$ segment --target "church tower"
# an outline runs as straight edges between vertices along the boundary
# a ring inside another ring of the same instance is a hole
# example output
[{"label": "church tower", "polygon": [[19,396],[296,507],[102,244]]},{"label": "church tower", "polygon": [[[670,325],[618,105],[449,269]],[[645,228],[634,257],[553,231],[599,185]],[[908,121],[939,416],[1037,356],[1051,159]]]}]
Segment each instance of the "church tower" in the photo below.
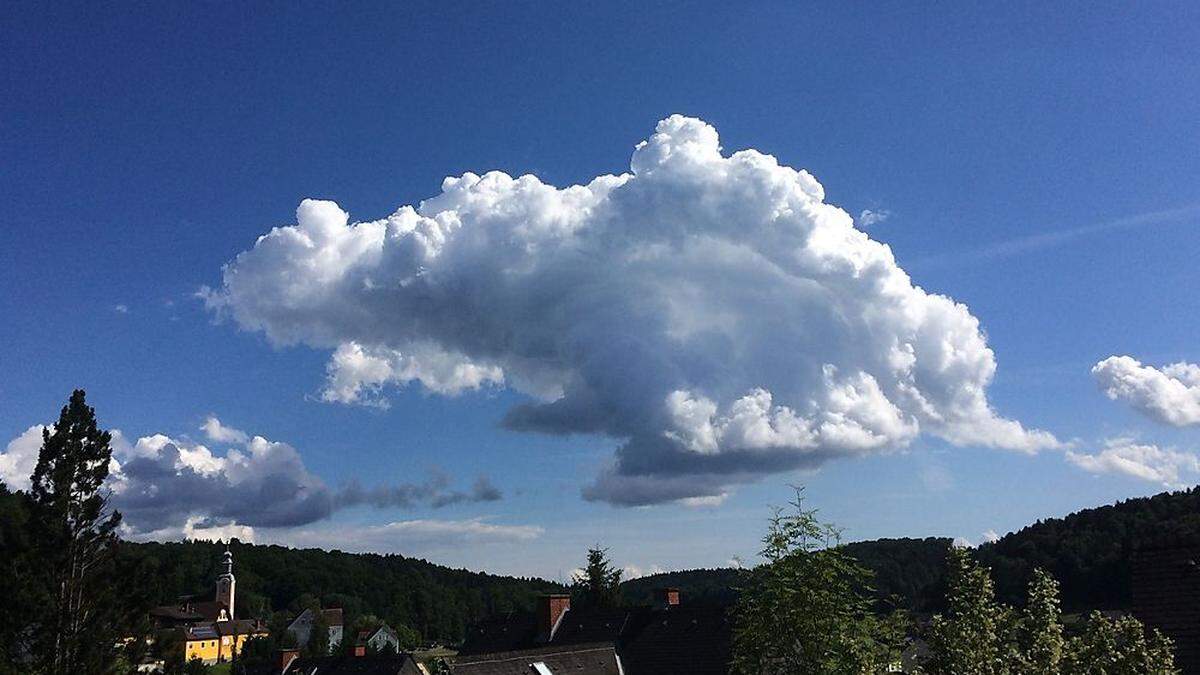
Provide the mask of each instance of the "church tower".
[{"label": "church tower", "polygon": [[224,604],[228,612],[228,617],[231,621],[234,617],[235,589],[235,580],[232,570],[232,554],[227,547],[224,554],[224,560],[225,572],[218,577],[216,587],[216,600]]}]

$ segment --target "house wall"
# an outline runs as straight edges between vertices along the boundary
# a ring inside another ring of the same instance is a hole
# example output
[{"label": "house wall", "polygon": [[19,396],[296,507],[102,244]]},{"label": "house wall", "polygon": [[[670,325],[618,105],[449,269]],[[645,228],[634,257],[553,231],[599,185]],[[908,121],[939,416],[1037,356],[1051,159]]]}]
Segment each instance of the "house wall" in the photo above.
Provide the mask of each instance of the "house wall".
[{"label": "house wall", "polygon": [[189,640],[184,644],[185,661],[189,661],[195,658],[200,660],[209,665],[228,660],[232,657],[234,653],[240,654],[246,641],[253,638],[267,635],[263,633],[258,635],[238,635],[235,643],[234,636],[221,636],[217,638],[209,638],[201,640]]},{"label": "house wall", "polygon": [[190,661],[194,659],[199,659],[210,665],[217,662],[220,651],[220,638],[210,638],[202,640],[188,640],[185,644],[185,661]]},{"label": "house wall", "polygon": [[376,631],[376,634],[369,638],[368,643],[371,647],[378,651],[382,651],[385,647],[390,645],[392,649],[398,653],[400,652],[398,637],[391,634],[386,631]]}]

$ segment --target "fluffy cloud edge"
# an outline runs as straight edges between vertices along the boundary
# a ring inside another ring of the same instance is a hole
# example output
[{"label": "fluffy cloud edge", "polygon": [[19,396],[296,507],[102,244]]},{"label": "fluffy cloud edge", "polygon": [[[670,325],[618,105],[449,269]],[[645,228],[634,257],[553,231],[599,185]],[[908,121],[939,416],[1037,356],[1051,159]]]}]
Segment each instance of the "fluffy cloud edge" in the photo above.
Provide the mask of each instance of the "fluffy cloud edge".
[{"label": "fluffy cloud edge", "polygon": [[387,407],[386,388],[414,383],[445,396],[490,386],[515,388],[539,400],[510,414],[509,427],[546,432],[602,434],[623,442],[612,468],[584,490],[584,497],[623,504],[714,498],[732,485],[846,456],[902,449],[924,432],[957,444],[1033,452],[1065,446],[1052,434],[1000,416],[986,399],[996,363],[982,330],[965,305],[915,286],[885,244],[870,239],[845,211],[824,202],[824,189],[811,175],[752,149],[725,155],[713,126],[677,114],[660,122],[650,138],[637,145],[627,173],[560,189],[529,176],[467,174],[445,180],[440,194],[377,221],[354,222],[334,203],[306,199],[297,210],[295,225],[274,228],[224,267],[221,287],[201,291],[208,309],[275,342],[332,349],[323,400]]},{"label": "fluffy cloud edge", "polygon": [[1145,365],[1131,356],[1111,356],[1095,364],[1091,372],[1097,383],[1108,398],[1125,403],[1154,420],[1176,427],[1182,427],[1200,424],[1200,365],[1184,362],[1169,364],[1161,368]]},{"label": "fluffy cloud edge", "polygon": [[1200,459],[1196,454],[1158,446],[1154,444],[1140,443],[1130,437],[1108,438],[1099,452],[1089,454],[1068,450],[1065,455],[1068,462],[1088,473],[1118,475],[1160,484],[1170,489],[1180,489],[1195,484],[1200,475]]}]

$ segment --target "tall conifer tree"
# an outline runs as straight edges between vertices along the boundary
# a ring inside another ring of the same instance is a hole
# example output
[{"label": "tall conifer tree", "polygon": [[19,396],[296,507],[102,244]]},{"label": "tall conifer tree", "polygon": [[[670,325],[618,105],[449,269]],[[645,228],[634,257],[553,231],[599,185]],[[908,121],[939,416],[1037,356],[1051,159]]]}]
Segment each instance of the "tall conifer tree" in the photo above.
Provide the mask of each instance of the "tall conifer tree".
[{"label": "tall conifer tree", "polygon": [[86,405],[84,390],[75,390],[52,430],[46,428],[30,490],[37,526],[32,533],[40,561],[47,601],[31,651],[36,664],[47,674],[104,673],[111,670],[115,661],[119,604],[112,596],[117,531],[122,516],[110,508],[108,491],[104,487],[111,459],[111,433],[99,429],[93,409]]}]

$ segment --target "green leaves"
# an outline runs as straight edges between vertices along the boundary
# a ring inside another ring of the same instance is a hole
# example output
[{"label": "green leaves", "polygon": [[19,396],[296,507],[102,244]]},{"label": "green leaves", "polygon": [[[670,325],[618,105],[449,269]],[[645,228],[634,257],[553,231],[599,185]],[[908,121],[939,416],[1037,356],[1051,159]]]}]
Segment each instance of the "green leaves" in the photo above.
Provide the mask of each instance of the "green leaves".
[{"label": "green leaves", "polygon": [[589,549],[587,556],[587,564],[582,573],[573,579],[572,589],[574,597],[573,601],[579,606],[589,607],[610,608],[618,606],[621,601],[621,592],[620,588],[622,571],[611,564],[607,557],[607,549],[596,548]]},{"label": "green leaves", "polygon": [[936,675],[1170,675],[1176,674],[1170,641],[1155,630],[1148,634],[1143,625],[1131,616],[1110,619],[1095,611],[1078,634],[1065,639],[1061,614],[1058,582],[1042,569],[1035,570],[1028,589],[1026,606],[1020,614],[997,601],[989,571],[974,561],[967,549],[950,550],[947,602],[949,608],[946,614],[934,617],[930,633],[930,658],[924,666],[925,672]]},{"label": "green leaves", "polygon": [[820,521],[815,510],[805,509],[800,488],[788,509],[777,509],[772,517],[761,554],[766,563],[754,569],[735,609],[734,666],[736,672],[761,674],[850,673],[876,672],[897,655],[904,631],[871,615],[869,593],[870,572],[839,547],[839,531]]},{"label": "green leaves", "polygon": [[34,661],[47,673],[109,672],[116,662],[117,626],[128,625],[128,614],[146,609],[132,607],[114,592],[118,581],[114,562],[118,541],[115,533],[122,516],[109,508],[109,494],[104,488],[111,459],[111,433],[99,429],[93,409],[87,406],[83,390],[75,390],[52,430],[43,431],[43,442],[31,482],[31,507],[36,527],[31,530],[32,553],[40,563],[40,573],[30,580],[35,592],[39,586],[48,601],[33,620],[36,627],[29,649]]}]

